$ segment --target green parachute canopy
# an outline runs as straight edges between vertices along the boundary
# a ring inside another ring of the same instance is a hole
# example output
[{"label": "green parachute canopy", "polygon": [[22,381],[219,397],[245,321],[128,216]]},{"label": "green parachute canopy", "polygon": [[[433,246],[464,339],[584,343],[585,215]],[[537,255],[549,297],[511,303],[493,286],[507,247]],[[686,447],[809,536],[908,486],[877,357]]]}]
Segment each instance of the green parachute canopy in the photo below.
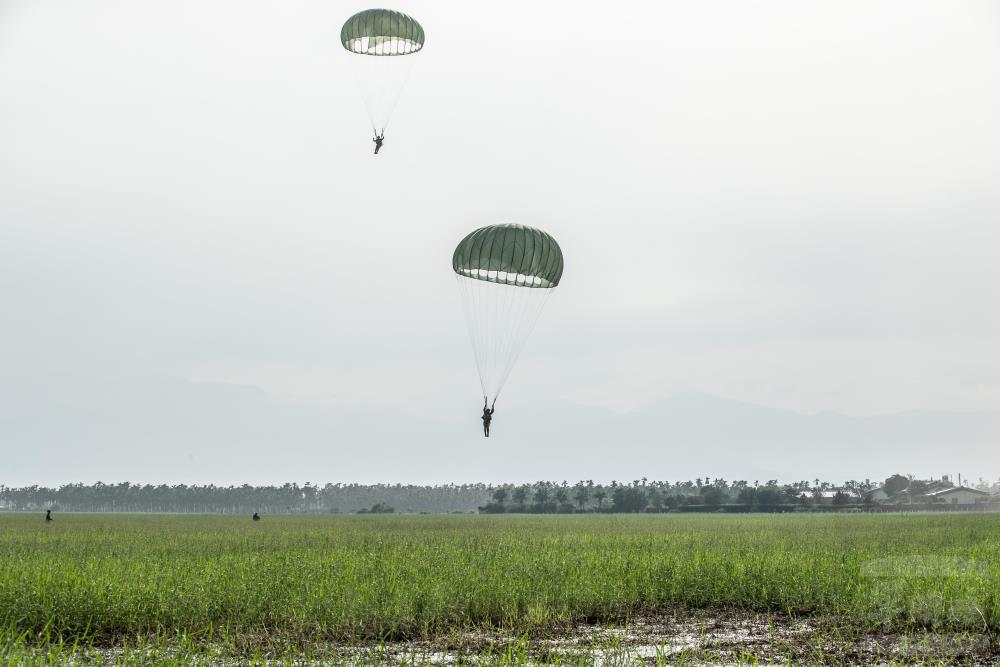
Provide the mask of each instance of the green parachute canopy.
[{"label": "green parachute canopy", "polygon": [[378,56],[397,56],[415,53],[423,47],[425,39],[424,30],[416,20],[403,13],[386,9],[370,9],[359,12],[348,19],[342,27],[341,42],[346,50],[356,54]]},{"label": "green parachute canopy", "polygon": [[453,269],[457,275],[494,283],[535,288],[553,288],[558,285],[563,272],[563,256],[558,244],[549,234],[534,228],[518,224],[502,224],[483,227],[469,234],[458,245],[453,254]]}]

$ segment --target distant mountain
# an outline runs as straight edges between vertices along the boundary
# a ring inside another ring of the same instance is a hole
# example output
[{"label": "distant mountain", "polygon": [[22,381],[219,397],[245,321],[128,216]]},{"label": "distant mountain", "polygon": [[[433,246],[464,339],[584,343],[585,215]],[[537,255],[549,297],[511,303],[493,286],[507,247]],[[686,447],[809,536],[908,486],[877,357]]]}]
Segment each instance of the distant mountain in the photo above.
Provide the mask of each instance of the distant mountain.
[{"label": "distant mountain", "polygon": [[996,478],[1000,470],[1000,414],[917,411],[858,418],[830,413],[807,415],[704,395],[682,395],[628,414],[566,402],[525,403],[500,407],[490,439],[483,439],[476,414],[445,404],[437,414],[406,415],[390,404],[385,412],[357,411],[305,404],[244,386],[156,377],[107,382],[73,381],[0,391],[0,483],[13,486],[83,481],[258,483],[288,481],[438,482],[609,479],[724,477],[731,480],[880,479],[894,472],[937,477],[945,473]]}]

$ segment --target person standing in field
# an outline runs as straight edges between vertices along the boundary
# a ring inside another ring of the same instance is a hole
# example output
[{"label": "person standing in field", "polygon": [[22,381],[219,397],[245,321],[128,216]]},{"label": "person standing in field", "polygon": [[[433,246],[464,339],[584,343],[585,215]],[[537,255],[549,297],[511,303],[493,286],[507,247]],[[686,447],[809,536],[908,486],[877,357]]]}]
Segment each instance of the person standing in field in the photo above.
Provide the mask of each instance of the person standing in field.
[{"label": "person standing in field", "polygon": [[50,509],[46,511],[45,521],[48,523],[53,521],[51,514],[51,509]]},{"label": "person standing in field", "polygon": [[252,516],[252,520],[255,521],[259,521],[262,519],[261,518],[258,512],[254,512]]}]

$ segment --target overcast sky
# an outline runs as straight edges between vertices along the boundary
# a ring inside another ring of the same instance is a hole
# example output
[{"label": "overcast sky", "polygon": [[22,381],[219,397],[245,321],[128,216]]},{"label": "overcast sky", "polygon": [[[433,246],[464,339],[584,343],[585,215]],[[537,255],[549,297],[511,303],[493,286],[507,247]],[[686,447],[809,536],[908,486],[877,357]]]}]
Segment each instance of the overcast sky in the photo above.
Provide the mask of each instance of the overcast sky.
[{"label": "overcast sky", "polygon": [[[914,410],[984,411],[1000,409],[1000,3],[995,0],[719,0],[593,3],[408,1],[392,5],[420,20],[428,35],[377,156],[372,155],[367,115],[338,35],[342,21],[365,5],[325,0],[0,0],[0,451],[24,455],[0,483],[60,482],[95,476],[60,458],[23,453],[72,447],[72,431],[28,438],[25,422],[72,423],[98,394],[113,402],[134,383],[171,382],[240,386],[301,406],[405,419],[468,421],[470,453],[477,448],[479,385],[450,266],[453,247],[468,232],[487,223],[518,222],[543,228],[558,239],[566,257],[566,271],[505,390],[494,435],[523,408],[552,400],[631,413],[684,393],[708,394],[806,414],[827,411],[859,416]],[[141,450],[128,468],[100,449],[103,418],[92,417],[90,447],[104,481],[143,476]],[[311,461],[280,474],[334,480]],[[221,481],[275,481],[266,469]],[[489,480],[491,469],[462,468],[462,477]],[[334,446],[323,451],[322,464],[346,455]],[[379,479],[380,471],[352,470],[357,479]],[[573,442],[554,442],[554,453],[571,453]],[[451,462],[441,453],[442,480]]]}]

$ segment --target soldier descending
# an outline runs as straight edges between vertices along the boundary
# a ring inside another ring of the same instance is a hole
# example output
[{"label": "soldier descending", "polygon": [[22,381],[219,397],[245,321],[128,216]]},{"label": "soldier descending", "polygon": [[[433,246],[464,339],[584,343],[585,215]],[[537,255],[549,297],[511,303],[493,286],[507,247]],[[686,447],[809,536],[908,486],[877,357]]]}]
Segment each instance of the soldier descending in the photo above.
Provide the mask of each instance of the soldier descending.
[{"label": "soldier descending", "polygon": [[487,404],[484,398],[484,405],[482,417],[485,437],[489,437],[489,434],[492,417],[495,411],[495,398],[493,404],[490,408],[487,408]]}]

